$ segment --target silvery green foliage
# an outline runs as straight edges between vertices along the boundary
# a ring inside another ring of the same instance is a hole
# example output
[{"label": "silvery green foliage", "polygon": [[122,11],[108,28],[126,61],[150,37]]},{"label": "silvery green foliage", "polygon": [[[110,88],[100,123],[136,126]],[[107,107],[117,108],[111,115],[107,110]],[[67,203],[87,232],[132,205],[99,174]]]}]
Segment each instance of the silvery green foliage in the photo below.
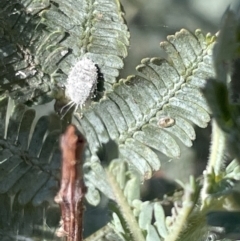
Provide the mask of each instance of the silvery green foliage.
[{"label": "silvery green foliage", "polygon": [[[147,201],[143,202],[138,199],[132,199],[127,202],[131,209],[131,215],[137,220],[139,231],[145,236],[144,240],[155,241],[155,240],[166,241],[200,241],[235,240],[225,238],[224,230],[217,229],[213,232],[212,228],[207,226],[206,219],[206,214],[210,211],[216,209],[216,205],[221,205],[222,208],[233,208],[231,200],[228,195],[238,191],[239,194],[239,186],[234,185],[238,181],[239,183],[240,166],[235,159],[226,167],[226,171],[221,173],[221,176],[214,180],[210,180],[212,185],[216,181],[214,189],[211,190],[210,199],[207,201],[209,205],[201,208],[201,191],[203,183],[202,182],[191,177],[190,178],[189,182],[183,185],[183,195],[173,198],[173,206],[171,216],[165,217],[165,213],[161,201]],[[127,218],[123,213],[125,203],[118,200],[126,198],[128,201],[128,194],[125,190],[131,178],[126,178],[126,173],[119,171],[117,174],[115,170],[120,169],[119,160],[117,164],[116,161],[110,168],[115,181],[121,190],[117,195],[122,197],[115,198],[118,208],[113,209],[113,217],[111,225],[115,231],[124,240],[137,240],[135,239],[128,239],[129,235],[135,231],[129,222],[130,218]],[[133,193],[138,187],[139,183],[135,182],[130,189]],[[240,199],[235,199],[236,203],[238,203]],[[126,180],[124,186],[122,180]],[[215,222],[219,222],[218,218]],[[228,203],[231,206],[227,207]],[[225,198],[224,202],[221,201]],[[226,180],[228,181],[226,186]]]},{"label": "silvery green foliage", "polygon": [[[139,201],[139,183],[144,179],[151,178],[153,170],[160,170],[160,161],[155,151],[159,151],[171,158],[181,156],[178,140],[190,147],[195,137],[193,125],[206,127],[210,119],[209,113],[211,111],[201,91],[206,84],[208,78],[215,78],[212,57],[212,48],[215,42],[215,36],[203,35],[199,29],[193,34],[183,29],[160,44],[167,53],[170,59],[150,58],[143,59],[137,69],[139,73],[137,76],[130,76],[125,80],[117,81],[118,70],[123,67],[122,58],[126,57],[129,34],[123,21],[121,8],[118,1],[62,1],[58,0],[48,1],[12,1],[2,0],[0,4],[1,10],[0,23],[0,58],[1,84],[0,113],[2,121],[8,112],[9,121],[0,122],[0,164],[2,175],[0,179],[0,189],[4,203],[1,211],[8,220],[6,229],[11,230],[11,237],[15,237],[19,231],[31,235],[32,227],[36,227],[33,205],[40,205],[38,214],[47,219],[46,211],[48,207],[42,202],[51,200],[56,192],[60,157],[57,143],[62,123],[57,118],[53,120],[42,116],[34,126],[35,111],[22,104],[15,105],[12,112],[7,111],[8,97],[2,94],[7,90],[18,104],[27,101],[48,102],[50,91],[57,98],[61,98],[62,94],[58,87],[66,86],[67,77],[79,57],[85,57],[96,63],[104,79],[104,87],[108,90],[100,101],[83,110],[82,118],[76,117],[76,121],[85,133],[89,145],[86,152],[87,161],[84,167],[86,183],[89,189],[87,196],[88,201],[96,206],[100,202],[100,196],[97,188],[113,200],[118,200],[116,196],[120,195],[127,210],[132,209],[132,213],[128,212],[130,218],[124,220],[116,209],[113,220],[113,226],[121,241],[131,236],[131,229],[136,230],[143,240],[166,240],[191,241],[197,238],[202,241],[207,235],[207,228],[203,221],[205,213],[196,208],[195,203],[203,201],[198,199],[199,187],[193,178],[186,187],[182,205],[170,218],[170,224],[165,222],[165,217],[160,203],[143,202]],[[108,178],[98,156],[99,151],[104,149],[111,141],[115,143],[120,154],[119,158],[109,166],[121,191],[113,191],[109,184]],[[230,172],[224,173],[219,183],[210,178],[206,190],[214,184],[218,192],[208,193],[211,199],[233,192],[231,179],[239,176],[239,167],[235,165]],[[199,223],[198,216],[201,215],[200,225],[184,227],[185,222]],[[29,219],[29,225],[24,229],[24,217]],[[151,223],[151,214],[157,219],[155,223]],[[128,224],[130,219],[134,223],[134,227]],[[210,88],[209,97],[215,88]],[[220,50],[220,54],[216,52],[214,56],[222,56]],[[224,92],[227,96],[227,89],[224,85]],[[224,42],[219,49],[226,46]],[[38,229],[42,232],[45,226]],[[22,213],[18,215],[20,206]],[[229,29],[227,22],[225,30]],[[214,101],[216,105],[221,101]],[[15,222],[12,226],[11,221]]]},{"label": "silvery green foliage", "polygon": [[[132,195],[132,193],[137,193],[140,187],[140,182],[135,180],[140,178],[137,173],[130,175],[128,174],[129,170],[127,166],[119,160],[114,160],[109,167],[109,171],[112,175],[110,182],[111,187],[116,195],[115,200],[116,204],[119,208],[113,209],[113,213],[112,226],[115,231],[124,240],[139,240],[154,241],[195,240],[199,240],[205,236],[207,228],[204,226],[200,228],[200,231],[197,237],[194,231],[192,235],[188,232],[184,233],[187,228],[187,224],[191,225],[191,221],[189,222],[189,216],[194,215],[195,206],[199,197],[200,185],[191,177],[189,182],[183,187],[184,193],[183,198],[174,203],[174,207],[172,212],[172,216],[165,217],[165,213],[160,201],[148,201],[142,202],[138,192],[136,195]],[[143,236],[136,239],[136,233],[139,233]],[[126,205],[130,207],[130,211],[126,214],[125,211],[127,210]],[[136,220],[135,224],[130,220],[132,219]]]},{"label": "silvery green foliage", "polygon": [[[89,144],[90,153],[95,156],[98,151],[105,148],[103,147],[112,140],[115,141],[119,149],[120,158],[129,162],[131,166],[137,170],[143,179],[151,178],[153,170],[159,170],[161,163],[156,152],[157,150],[171,158],[178,158],[181,154],[180,148],[177,142],[180,141],[187,146],[190,147],[196,136],[193,126],[195,124],[203,128],[206,127],[210,119],[209,112],[209,108],[201,92],[201,88],[205,86],[207,78],[214,76],[212,60],[212,48],[214,44],[215,36],[207,35],[205,37],[199,29],[193,34],[183,29],[173,36],[169,36],[167,41],[160,44],[165,49],[169,56],[169,60],[157,58],[147,59],[142,60],[142,64],[137,67],[139,75],[135,76],[130,76],[125,80],[121,80],[113,86],[113,90],[107,92],[100,102],[92,104],[88,109],[82,111],[81,118],[76,114],[77,123],[81,125]],[[94,169],[91,173],[90,167],[87,179],[95,178]],[[93,165],[100,165],[98,160],[90,161]],[[105,193],[110,193],[107,189],[100,189]]]},{"label": "silvery green foliage", "polygon": [[0,84],[1,90],[0,94],[7,90],[10,94],[18,103],[28,102],[46,102],[53,98],[58,98],[62,97],[59,88],[64,87],[66,83],[67,75],[76,62],[76,60],[85,54],[90,59],[101,69],[101,72],[104,76],[104,89],[111,89],[112,84],[116,82],[119,71],[123,66],[122,58],[126,57],[127,53],[127,47],[129,43],[129,33],[127,27],[124,22],[123,15],[119,1],[101,0],[92,1],[86,0],[76,0],[64,1],[56,0],[52,1],[48,0],[26,0],[14,1],[2,0],[0,3],[1,14],[0,21],[0,38],[1,42],[0,49],[0,67],[1,75],[3,80]]},{"label": "silvery green foliage", "polygon": [[[160,58],[144,59],[137,68],[139,76],[131,76],[126,80],[121,80],[110,89],[99,103],[93,104],[83,112],[83,118],[78,120],[86,136],[89,146],[89,156],[93,156],[88,164],[87,182],[92,183],[92,190],[94,190],[93,182],[101,180],[103,184],[99,187],[107,196],[113,197],[105,179],[104,171],[97,159],[97,151],[111,140],[115,141],[118,147],[121,159],[126,160],[141,174],[141,178],[151,178],[153,170],[159,170],[160,162],[155,150],[159,151],[171,158],[180,156],[180,149],[177,143],[178,139],[190,147],[195,137],[193,123],[205,128],[210,119],[206,102],[199,89],[205,85],[205,79],[213,75],[211,57],[211,50],[215,39],[211,35],[205,36],[198,29],[194,35],[186,30],[182,30],[173,36],[169,36],[167,41],[161,44],[169,56],[169,61]],[[20,36],[25,39],[17,38],[27,45],[31,39],[30,57],[34,53],[34,60],[38,61],[43,83],[45,78],[51,76],[51,82],[48,78],[47,84],[64,82],[74,61],[74,54],[81,55],[82,53],[96,63],[103,75],[107,84],[106,63],[99,59],[104,56],[101,51],[93,54],[87,51],[87,46],[94,46],[95,40],[104,37],[98,37],[106,31],[112,39],[114,35],[122,43],[127,44],[128,33],[122,23],[122,15],[121,11],[117,13],[107,11],[108,3],[100,4],[96,1],[92,6],[83,2],[75,9],[81,16],[77,18],[73,18],[73,22],[66,19],[70,14],[62,16],[62,12],[70,10],[66,2],[60,4],[56,1],[31,1],[16,5],[3,1],[1,5],[6,13],[16,10],[15,18],[19,14],[19,26],[25,26],[25,21],[20,21],[24,16],[29,18],[27,26],[31,27],[31,21],[35,21],[34,33],[25,33],[28,28],[20,27],[15,30],[23,31]],[[96,21],[98,28],[84,31],[80,23],[85,16],[82,12],[77,10],[80,5],[90,11]],[[29,99],[28,94],[19,92],[17,87],[12,93],[20,94],[18,101]],[[110,58],[108,63],[112,65],[109,71],[114,73],[113,68],[122,67],[116,63],[123,61],[118,57],[119,62],[115,62]],[[76,40],[79,33],[85,33],[88,37],[80,41],[81,49],[78,49],[79,45]],[[173,124],[165,126],[161,125],[163,119],[171,119]],[[113,32],[105,28],[110,21],[115,26]],[[120,7],[118,1],[108,4],[116,10]],[[35,89],[29,83],[28,88],[33,98]],[[70,47],[74,50],[72,54],[64,52]],[[115,55],[125,57],[124,51]],[[87,35],[88,31],[96,34],[91,37]],[[100,11],[108,12],[102,16],[98,15]],[[91,44],[86,45],[85,40],[92,40]],[[93,191],[94,195],[93,200],[100,195]],[[6,28],[12,25],[11,19]],[[39,27],[42,35],[37,31]],[[37,89],[41,86],[38,82]],[[117,20],[119,20],[118,24],[114,24]],[[114,58],[113,53],[109,56]],[[60,66],[62,71],[58,72]],[[98,22],[95,18],[100,18]],[[22,12],[25,7],[26,11]]]}]

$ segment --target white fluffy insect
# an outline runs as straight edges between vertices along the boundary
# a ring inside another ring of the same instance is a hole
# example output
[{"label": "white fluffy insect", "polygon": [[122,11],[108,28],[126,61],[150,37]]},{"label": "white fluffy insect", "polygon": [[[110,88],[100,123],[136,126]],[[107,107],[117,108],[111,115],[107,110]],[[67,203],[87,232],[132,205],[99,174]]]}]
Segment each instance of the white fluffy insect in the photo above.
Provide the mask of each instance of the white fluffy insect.
[{"label": "white fluffy insect", "polygon": [[85,103],[88,99],[93,97],[93,94],[97,86],[98,72],[97,68],[94,62],[86,57],[84,57],[78,61],[72,68],[69,73],[65,87],[65,92],[66,96],[70,99],[70,102],[65,106],[62,108],[69,106],[69,107],[66,112],[73,106],[76,105],[75,110],[76,111],[78,107],[82,108]]}]

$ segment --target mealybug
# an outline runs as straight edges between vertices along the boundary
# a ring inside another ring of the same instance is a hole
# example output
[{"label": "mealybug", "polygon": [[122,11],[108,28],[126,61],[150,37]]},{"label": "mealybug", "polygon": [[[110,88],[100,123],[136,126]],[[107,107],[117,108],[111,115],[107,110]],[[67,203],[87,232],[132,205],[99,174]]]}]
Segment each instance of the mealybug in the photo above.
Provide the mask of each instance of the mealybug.
[{"label": "mealybug", "polygon": [[64,108],[68,106],[69,106],[68,110],[66,112],[73,106],[76,105],[75,110],[76,111],[78,107],[82,108],[82,107],[89,98],[92,98],[94,92],[97,86],[98,74],[98,70],[94,62],[91,60],[85,57],[83,57],[73,66],[69,73],[65,87],[65,94],[70,101],[68,104],[63,107]]}]

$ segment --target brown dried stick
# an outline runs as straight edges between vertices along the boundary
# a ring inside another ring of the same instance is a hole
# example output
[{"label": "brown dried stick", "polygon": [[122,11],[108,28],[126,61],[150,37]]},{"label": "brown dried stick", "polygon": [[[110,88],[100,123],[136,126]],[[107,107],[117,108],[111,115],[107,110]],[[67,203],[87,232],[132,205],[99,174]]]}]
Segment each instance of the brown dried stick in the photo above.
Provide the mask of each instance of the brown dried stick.
[{"label": "brown dried stick", "polygon": [[61,136],[60,145],[62,152],[62,168],[61,183],[60,190],[54,199],[56,203],[59,203],[61,209],[62,217],[60,222],[61,226],[56,234],[60,237],[65,236],[67,241],[79,241],[83,240],[83,214],[84,210],[83,203],[83,199],[86,192],[86,188],[83,179],[82,167],[83,163],[83,156],[85,140],[81,134],[76,134],[76,127],[73,125],[69,125],[66,130],[64,134]]}]

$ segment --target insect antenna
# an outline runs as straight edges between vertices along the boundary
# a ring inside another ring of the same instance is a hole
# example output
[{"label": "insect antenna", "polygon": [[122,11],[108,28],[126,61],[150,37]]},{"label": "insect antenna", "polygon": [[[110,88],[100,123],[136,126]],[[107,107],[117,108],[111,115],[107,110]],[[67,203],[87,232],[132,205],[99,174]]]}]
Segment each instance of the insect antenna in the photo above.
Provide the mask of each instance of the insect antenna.
[{"label": "insect antenna", "polygon": [[[61,116],[61,119],[65,118],[64,117],[68,112],[75,104],[75,102],[71,101],[70,102],[63,106],[60,111],[60,116],[62,114],[64,109],[67,107],[68,107],[64,114]],[[76,107],[75,110],[73,111],[76,111]]]}]

